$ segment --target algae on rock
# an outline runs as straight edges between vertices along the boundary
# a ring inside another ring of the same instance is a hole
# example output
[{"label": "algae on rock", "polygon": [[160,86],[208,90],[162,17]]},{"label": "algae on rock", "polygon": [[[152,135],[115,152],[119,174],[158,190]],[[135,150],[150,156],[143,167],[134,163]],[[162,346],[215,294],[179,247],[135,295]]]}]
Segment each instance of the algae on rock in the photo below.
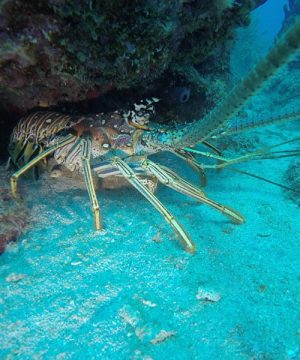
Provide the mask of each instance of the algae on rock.
[{"label": "algae on rock", "polygon": [[[201,95],[205,106],[205,94],[210,91],[210,78],[225,72],[228,66],[227,40],[233,36],[233,29],[248,22],[251,9],[262,1],[245,0],[241,1],[171,1],[148,0],[143,2],[137,1],[126,1],[48,0],[34,1],[0,0],[0,93],[2,105],[10,110],[23,112],[38,106],[47,107],[63,102],[76,102],[100,97],[123,89],[122,99],[118,98],[117,104],[111,100],[111,107],[121,106],[138,92],[139,96],[155,95],[159,97],[168,92],[170,87],[183,86],[191,87],[193,96]],[[196,82],[185,69],[194,68],[200,75]],[[209,79],[203,82],[198,81],[200,77]]]}]

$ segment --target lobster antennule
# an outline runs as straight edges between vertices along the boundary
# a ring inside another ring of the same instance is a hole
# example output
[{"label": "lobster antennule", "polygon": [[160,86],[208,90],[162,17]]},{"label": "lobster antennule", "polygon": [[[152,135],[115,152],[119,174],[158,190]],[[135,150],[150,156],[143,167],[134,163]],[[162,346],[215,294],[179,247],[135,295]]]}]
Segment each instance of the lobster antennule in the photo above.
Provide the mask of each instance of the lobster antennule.
[{"label": "lobster antennule", "polygon": [[190,146],[206,140],[219,128],[236,115],[237,113],[248,100],[252,96],[256,93],[269,78],[274,75],[279,68],[289,61],[291,56],[295,54],[300,47],[300,18],[298,17],[295,22],[283,37],[245,78],[233,89],[225,99],[203,118],[179,129],[171,128],[166,131],[156,131],[149,134],[145,133],[141,139],[147,143],[159,146],[174,146],[179,147]]}]

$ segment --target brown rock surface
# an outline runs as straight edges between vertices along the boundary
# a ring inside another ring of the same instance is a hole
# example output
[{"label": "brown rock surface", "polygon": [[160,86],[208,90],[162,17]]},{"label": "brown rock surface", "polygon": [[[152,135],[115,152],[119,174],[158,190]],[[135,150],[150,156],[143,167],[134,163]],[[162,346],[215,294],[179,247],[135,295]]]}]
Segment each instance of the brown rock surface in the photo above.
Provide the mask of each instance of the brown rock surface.
[{"label": "brown rock surface", "polygon": [[9,242],[16,241],[18,237],[26,226],[27,223],[28,213],[25,207],[21,202],[16,200],[12,198],[9,187],[8,176],[7,172],[5,171],[4,167],[0,167],[0,233],[0,254],[2,254],[6,247]]}]

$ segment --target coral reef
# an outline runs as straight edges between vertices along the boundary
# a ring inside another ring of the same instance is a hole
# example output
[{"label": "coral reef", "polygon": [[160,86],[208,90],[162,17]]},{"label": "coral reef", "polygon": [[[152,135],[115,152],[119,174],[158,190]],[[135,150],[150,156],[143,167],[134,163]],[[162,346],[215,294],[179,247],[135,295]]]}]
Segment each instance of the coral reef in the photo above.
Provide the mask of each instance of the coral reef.
[{"label": "coral reef", "polygon": [[[145,2],[107,1],[96,2],[83,0],[71,1],[67,0],[29,1],[6,0],[0,2],[0,93],[2,104],[11,110],[24,112],[37,106],[47,107],[64,101],[73,102],[95,98],[112,91],[126,89],[134,93],[138,90],[139,96],[148,93],[161,94],[166,87],[187,86],[192,88],[192,94],[199,92],[204,94],[208,91],[211,77],[227,69],[228,57],[226,49],[226,41],[232,37],[232,30],[237,26],[249,23],[248,15],[253,7],[262,3],[262,1],[213,1],[209,2],[197,1],[157,1],[149,0]],[[203,81],[203,73],[208,80]]]},{"label": "coral reef", "polygon": [[11,134],[12,124],[16,123],[19,119],[19,115],[11,112],[7,111],[1,107],[1,100],[0,102],[0,126],[1,130],[0,135],[0,165],[6,161],[7,159],[7,148],[9,139],[8,134]]},{"label": "coral reef", "polygon": [[10,192],[4,169],[1,167],[0,188],[0,255],[3,253],[8,243],[12,241],[16,241],[17,238],[26,226],[28,214],[24,206],[13,199]]}]

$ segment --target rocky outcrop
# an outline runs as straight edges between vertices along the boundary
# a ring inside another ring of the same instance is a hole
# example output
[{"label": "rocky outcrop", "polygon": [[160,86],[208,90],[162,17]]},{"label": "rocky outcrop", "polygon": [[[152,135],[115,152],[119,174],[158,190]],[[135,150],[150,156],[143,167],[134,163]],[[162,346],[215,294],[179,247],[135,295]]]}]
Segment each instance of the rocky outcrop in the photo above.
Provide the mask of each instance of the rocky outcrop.
[{"label": "rocky outcrop", "polygon": [[208,78],[227,68],[228,60],[226,49],[226,41],[232,37],[232,32],[235,27],[247,23],[250,10],[265,1],[244,0],[240,1],[217,0],[213,1],[190,0],[162,1],[148,0],[144,2],[132,1],[41,0],[35,1],[1,0],[0,5],[0,94],[2,105],[11,111],[23,112],[35,107],[47,107],[63,102],[74,102],[97,98],[105,94],[120,90],[124,90],[141,95],[149,93],[168,97],[169,87],[173,95],[173,88],[185,86],[192,89],[194,94],[212,92]]},{"label": "rocky outcrop", "polygon": [[9,188],[9,183],[6,177],[5,172],[3,167],[0,167],[1,174],[0,181],[0,255],[3,253],[7,245],[11,242],[16,241],[18,237],[27,225],[28,221],[28,213],[24,205],[12,198]]}]

